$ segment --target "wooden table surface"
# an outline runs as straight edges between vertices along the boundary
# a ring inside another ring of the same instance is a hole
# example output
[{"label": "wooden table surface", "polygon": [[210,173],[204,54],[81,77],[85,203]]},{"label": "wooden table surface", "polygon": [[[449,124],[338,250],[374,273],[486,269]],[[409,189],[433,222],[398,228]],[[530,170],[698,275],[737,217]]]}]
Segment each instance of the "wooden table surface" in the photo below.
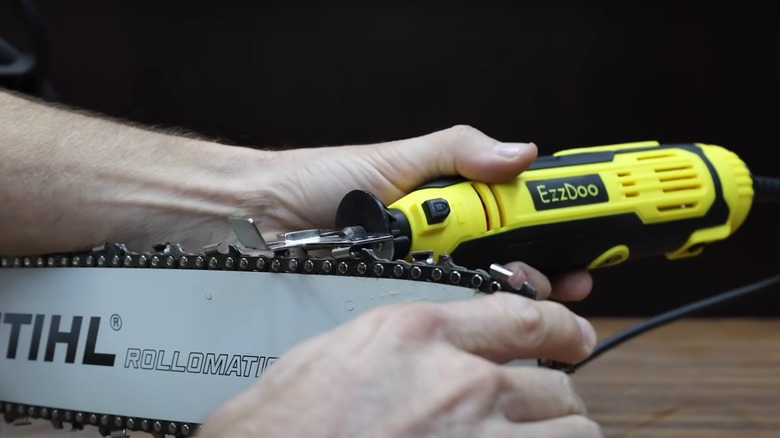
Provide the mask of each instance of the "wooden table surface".
[{"label": "wooden table surface", "polygon": [[[606,353],[576,372],[573,378],[588,407],[590,416],[601,424],[606,437],[615,438],[723,438],[727,437],[780,438],[780,319],[693,319],[676,322],[648,332]],[[20,427],[0,425],[0,437],[98,438],[97,429],[90,428],[74,433],[52,430],[47,423],[36,421],[33,425]],[[623,319],[593,319],[601,340],[638,321]],[[146,434],[134,433],[132,438],[151,437]]]},{"label": "wooden table surface", "polygon": [[[588,406],[590,416],[601,424],[605,435],[612,438],[689,437],[725,438],[742,437],[759,438],[780,437],[780,319],[757,320],[745,319],[695,319],[675,322],[655,329],[623,344],[588,363],[573,374],[576,386]],[[613,320],[593,320],[601,340],[638,321],[617,319]]]}]

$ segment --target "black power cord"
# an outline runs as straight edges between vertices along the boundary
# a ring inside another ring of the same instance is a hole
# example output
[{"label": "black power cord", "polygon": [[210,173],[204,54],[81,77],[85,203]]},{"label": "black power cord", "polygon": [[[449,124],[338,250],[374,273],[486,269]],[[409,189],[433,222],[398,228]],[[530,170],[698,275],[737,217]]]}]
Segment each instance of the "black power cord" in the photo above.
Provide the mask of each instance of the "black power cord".
[{"label": "black power cord", "polygon": [[721,294],[688,304],[657,315],[624,330],[600,343],[587,358],[573,364],[564,364],[553,362],[542,362],[543,365],[563,370],[570,373],[576,370],[615,347],[652,329],[674,321],[683,317],[691,315],[703,310],[756,293],[765,291],[771,287],[780,284],[780,274],[763,280],[728,291]]},{"label": "black power cord", "polygon": [[753,176],[754,190],[755,193],[753,202],[758,203],[775,203],[780,202],[780,178],[769,177],[765,176]]}]

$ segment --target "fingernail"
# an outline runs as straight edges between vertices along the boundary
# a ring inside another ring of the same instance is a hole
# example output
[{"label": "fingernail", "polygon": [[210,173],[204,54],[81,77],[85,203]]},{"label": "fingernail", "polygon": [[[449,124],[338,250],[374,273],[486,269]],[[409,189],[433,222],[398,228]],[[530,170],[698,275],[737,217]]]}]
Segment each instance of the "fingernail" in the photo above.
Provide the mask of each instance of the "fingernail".
[{"label": "fingernail", "polygon": [[591,324],[585,319],[581,317],[577,316],[577,321],[580,327],[583,339],[589,352],[592,351],[596,344],[597,338],[595,331]]},{"label": "fingernail", "polygon": [[510,285],[516,289],[520,289],[527,280],[527,276],[523,270],[517,270],[509,277],[508,281]]},{"label": "fingernail", "polygon": [[532,147],[533,143],[499,143],[494,147],[493,152],[498,155],[509,158],[513,158],[516,157],[525,151]]}]

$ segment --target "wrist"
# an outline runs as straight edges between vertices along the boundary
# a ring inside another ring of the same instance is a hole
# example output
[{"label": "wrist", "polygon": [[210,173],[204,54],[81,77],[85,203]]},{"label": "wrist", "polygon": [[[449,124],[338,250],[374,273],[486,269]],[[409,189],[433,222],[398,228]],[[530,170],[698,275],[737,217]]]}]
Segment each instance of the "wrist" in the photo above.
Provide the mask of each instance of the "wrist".
[{"label": "wrist", "polygon": [[150,218],[148,224],[126,224],[126,228],[114,230],[115,240],[141,247],[169,241],[181,243],[185,250],[196,251],[206,245],[216,243],[235,243],[236,239],[226,219],[231,215],[259,217],[265,215],[269,205],[267,191],[272,181],[269,162],[276,153],[243,147],[229,146],[203,141],[169,136],[161,141],[166,143],[164,150],[145,168],[127,169],[134,174],[125,176],[129,182],[114,201],[129,218],[145,217]]}]

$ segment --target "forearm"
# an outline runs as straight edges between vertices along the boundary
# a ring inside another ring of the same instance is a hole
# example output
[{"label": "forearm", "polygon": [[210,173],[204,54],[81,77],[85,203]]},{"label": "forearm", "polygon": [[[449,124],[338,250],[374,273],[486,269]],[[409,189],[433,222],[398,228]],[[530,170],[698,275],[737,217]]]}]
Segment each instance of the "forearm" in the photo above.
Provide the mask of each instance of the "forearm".
[{"label": "forearm", "polygon": [[[263,164],[271,153],[150,131],[102,118],[48,106],[0,91],[0,245],[0,253],[26,254],[84,249],[106,241],[122,242],[139,247],[166,241],[177,241],[196,250],[204,244],[224,241],[229,231],[226,219],[230,214],[242,214],[248,185],[254,190],[263,186]],[[263,206],[253,205],[254,212]],[[251,196],[260,202],[256,193]]]}]

